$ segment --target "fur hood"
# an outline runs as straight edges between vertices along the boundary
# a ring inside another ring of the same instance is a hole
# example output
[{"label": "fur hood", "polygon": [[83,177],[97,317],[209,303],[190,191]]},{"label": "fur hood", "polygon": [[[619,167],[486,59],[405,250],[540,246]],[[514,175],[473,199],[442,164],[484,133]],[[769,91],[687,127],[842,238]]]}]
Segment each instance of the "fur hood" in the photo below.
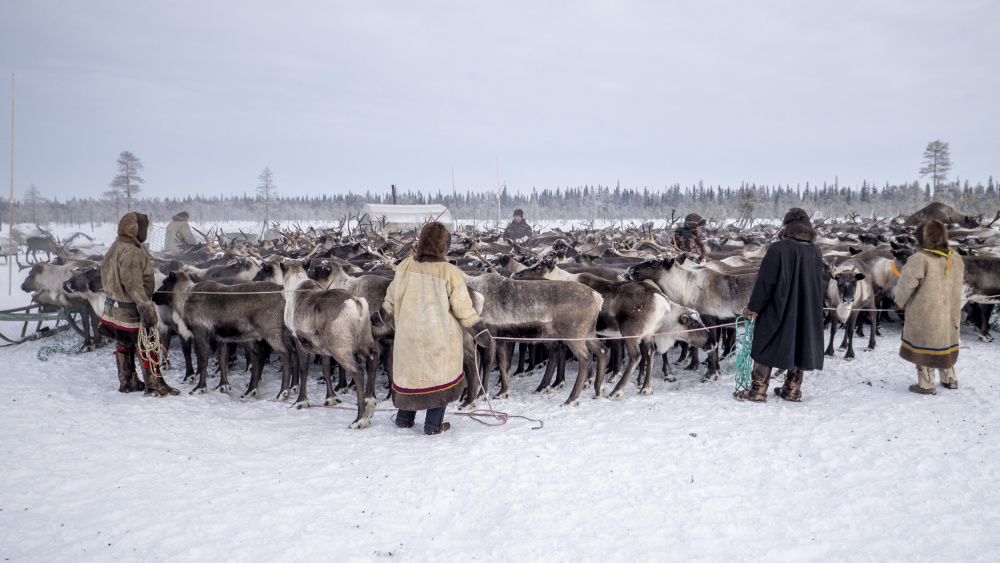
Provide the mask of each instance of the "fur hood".
[{"label": "fur hood", "polygon": [[172,217],[172,221],[188,221],[189,219],[189,215],[186,211],[182,211]]},{"label": "fur hood", "polygon": [[947,229],[943,223],[937,220],[930,220],[923,224],[918,230],[918,240],[922,248],[935,250],[946,253],[949,251],[948,235]]},{"label": "fur hood", "polygon": [[421,229],[414,259],[417,262],[423,263],[432,262],[446,262],[446,254],[449,247],[450,235],[444,225],[439,222],[432,222],[427,224]]},{"label": "fur hood", "polygon": [[149,219],[147,215],[136,212],[131,212],[126,214],[121,218],[118,229],[118,239],[137,246],[146,241],[148,233]]},{"label": "fur hood", "polygon": [[784,217],[782,222],[783,226],[780,239],[792,239],[803,242],[814,243],[817,237],[817,234],[814,229],[807,213],[802,208],[791,208]]}]

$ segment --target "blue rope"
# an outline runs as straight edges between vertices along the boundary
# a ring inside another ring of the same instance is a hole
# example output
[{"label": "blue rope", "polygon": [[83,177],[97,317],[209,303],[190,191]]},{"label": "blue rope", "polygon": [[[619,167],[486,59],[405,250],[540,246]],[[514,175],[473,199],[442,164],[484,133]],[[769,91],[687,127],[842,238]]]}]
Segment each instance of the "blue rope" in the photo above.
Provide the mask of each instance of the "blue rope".
[{"label": "blue rope", "polygon": [[735,382],[735,391],[738,392],[748,389],[750,381],[753,364],[752,358],[750,357],[752,346],[755,321],[749,321],[743,320],[743,330],[741,334],[740,329],[740,323],[743,317],[741,316],[736,319],[734,325],[737,335],[735,346],[738,350],[729,356],[731,362],[728,370],[734,374]]}]

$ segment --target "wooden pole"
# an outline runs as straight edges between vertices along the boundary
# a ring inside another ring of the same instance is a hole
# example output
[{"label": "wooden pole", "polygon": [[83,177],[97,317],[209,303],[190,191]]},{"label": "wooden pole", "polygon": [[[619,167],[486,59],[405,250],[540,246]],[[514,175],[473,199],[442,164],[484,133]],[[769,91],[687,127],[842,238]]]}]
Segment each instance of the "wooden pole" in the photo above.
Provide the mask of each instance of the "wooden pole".
[{"label": "wooden pole", "polygon": [[14,183],[14,85],[14,73],[12,73],[11,80],[11,153],[10,178],[9,223],[9,244],[8,253],[9,275],[9,281],[8,296],[12,295],[13,236],[13,205]]}]

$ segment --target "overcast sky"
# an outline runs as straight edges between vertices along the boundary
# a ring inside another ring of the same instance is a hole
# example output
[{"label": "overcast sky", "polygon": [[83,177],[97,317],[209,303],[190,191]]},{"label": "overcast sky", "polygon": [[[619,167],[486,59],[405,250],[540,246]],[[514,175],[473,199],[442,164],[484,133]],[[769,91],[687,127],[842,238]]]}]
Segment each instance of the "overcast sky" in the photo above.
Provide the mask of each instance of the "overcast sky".
[{"label": "overcast sky", "polygon": [[316,2],[127,2],[10,0],[0,15],[0,68],[4,73],[3,136],[10,138],[10,73],[15,73],[15,198],[34,183],[45,197],[100,196],[114,176],[117,155],[127,148],[143,160],[146,197],[253,193],[263,167],[270,167],[281,195],[401,190],[446,191],[457,190],[496,190],[497,174],[513,191],[598,184],[657,189],[675,183],[737,186],[743,181],[765,184],[898,182],[917,180],[923,149],[935,138],[950,143],[954,175],[975,182],[1000,174],[1000,1],[732,2],[681,1]]}]

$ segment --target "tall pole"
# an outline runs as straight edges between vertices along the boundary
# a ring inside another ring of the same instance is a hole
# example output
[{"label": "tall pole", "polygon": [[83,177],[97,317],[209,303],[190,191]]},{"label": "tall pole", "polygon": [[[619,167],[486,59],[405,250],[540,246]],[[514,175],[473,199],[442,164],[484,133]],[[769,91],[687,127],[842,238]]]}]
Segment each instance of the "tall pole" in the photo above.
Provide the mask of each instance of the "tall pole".
[{"label": "tall pole", "polygon": [[11,154],[10,177],[9,223],[9,239],[8,254],[9,276],[9,281],[8,296],[12,295],[13,232],[13,212],[14,174],[14,77],[14,73],[12,73],[11,94]]},{"label": "tall pole", "polygon": [[496,156],[497,172],[497,176],[498,190],[497,194],[498,206],[498,225],[501,224],[502,219],[501,218],[501,189],[499,173],[499,166],[498,155]]}]

